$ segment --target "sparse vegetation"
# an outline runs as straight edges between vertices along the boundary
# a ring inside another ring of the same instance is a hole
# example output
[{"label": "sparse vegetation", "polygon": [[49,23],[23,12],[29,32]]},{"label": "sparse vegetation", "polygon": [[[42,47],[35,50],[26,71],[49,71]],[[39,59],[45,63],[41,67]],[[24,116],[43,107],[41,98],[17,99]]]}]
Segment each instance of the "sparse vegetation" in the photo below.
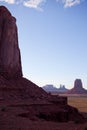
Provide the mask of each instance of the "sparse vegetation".
[{"label": "sparse vegetation", "polygon": [[80,119],[77,119],[73,122],[76,124],[81,124],[82,123]]},{"label": "sparse vegetation", "polygon": [[82,96],[78,97],[73,97],[75,96],[71,97],[68,97],[68,104],[77,108],[79,108],[77,109],[81,112],[87,112],[87,97],[80,97]]},{"label": "sparse vegetation", "polygon": [[87,128],[86,126],[84,130],[87,130]]},{"label": "sparse vegetation", "polygon": [[0,106],[0,110],[3,112],[7,111],[6,110],[6,106]]}]

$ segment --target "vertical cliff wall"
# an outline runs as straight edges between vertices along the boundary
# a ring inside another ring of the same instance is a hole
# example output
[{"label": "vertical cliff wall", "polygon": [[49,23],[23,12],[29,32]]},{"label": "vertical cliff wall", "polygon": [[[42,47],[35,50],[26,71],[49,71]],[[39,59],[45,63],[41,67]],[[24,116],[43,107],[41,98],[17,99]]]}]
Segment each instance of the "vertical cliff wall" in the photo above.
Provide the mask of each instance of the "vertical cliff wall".
[{"label": "vertical cliff wall", "polygon": [[19,47],[18,44],[18,36],[17,31],[16,20],[7,9],[8,8],[3,7],[5,6],[0,6],[0,75],[1,75],[6,78],[8,79],[9,78],[16,78],[22,76],[21,58],[20,53]]}]

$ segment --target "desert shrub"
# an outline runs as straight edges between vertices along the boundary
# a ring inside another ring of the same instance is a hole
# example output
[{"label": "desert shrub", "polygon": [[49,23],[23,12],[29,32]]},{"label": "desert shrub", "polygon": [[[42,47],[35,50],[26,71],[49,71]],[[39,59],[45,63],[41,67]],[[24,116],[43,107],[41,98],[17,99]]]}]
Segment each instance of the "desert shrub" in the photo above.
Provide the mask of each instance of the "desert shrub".
[{"label": "desert shrub", "polygon": [[78,124],[82,123],[80,119],[77,119],[73,122],[76,124]]},{"label": "desert shrub", "polygon": [[28,118],[29,116],[29,114],[27,113],[22,113],[20,114],[17,115],[21,117]]},{"label": "desert shrub", "polygon": [[43,113],[38,113],[40,114],[36,116],[39,117],[39,118],[47,120],[48,118],[48,116],[47,115]]},{"label": "desert shrub", "polygon": [[1,106],[0,109],[3,113],[4,112],[6,111],[6,106]]},{"label": "desert shrub", "polygon": [[21,130],[21,128],[18,128],[18,130]]},{"label": "desert shrub", "polygon": [[86,126],[84,130],[87,130],[87,128]]}]

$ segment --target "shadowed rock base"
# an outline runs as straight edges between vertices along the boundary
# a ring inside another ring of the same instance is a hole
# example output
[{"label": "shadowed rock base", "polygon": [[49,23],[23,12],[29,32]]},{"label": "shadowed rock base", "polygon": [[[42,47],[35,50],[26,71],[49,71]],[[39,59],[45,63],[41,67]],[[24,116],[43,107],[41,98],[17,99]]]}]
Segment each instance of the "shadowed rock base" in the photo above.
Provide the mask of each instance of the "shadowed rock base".
[{"label": "shadowed rock base", "polygon": [[[65,122],[78,120],[81,122],[85,121],[84,120],[83,116],[79,113],[77,109],[68,105],[67,102],[67,97],[53,96],[45,92],[44,90],[33,83],[25,78],[22,77],[17,79],[13,79],[9,80],[2,77],[0,77],[0,110],[2,114],[1,114],[3,117],[3,114],[7,113],[7,116],[9,112],[11,116],[12,116],[16,118],[20,117],[21,118],[26,118],[32,120],[38,121],[39,120],[54,121],[61,122]],[[14,110],[14,114],[11,113],[13,112],[10,112]]]}]

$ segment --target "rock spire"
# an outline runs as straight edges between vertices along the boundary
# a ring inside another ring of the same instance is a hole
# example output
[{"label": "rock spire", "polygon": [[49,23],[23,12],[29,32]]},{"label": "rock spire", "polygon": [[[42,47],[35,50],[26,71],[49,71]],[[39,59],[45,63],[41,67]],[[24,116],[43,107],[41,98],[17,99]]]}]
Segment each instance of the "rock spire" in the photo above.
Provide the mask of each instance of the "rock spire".
[{"label": "rock spire", "polygon": [[87,90],[83,88],[82,80],[80,79],[76,79],[74,82],[74,87],[66,93],[70,94],[87,94]]},{"label": "rock spire", "polygon": [[74,88],[77,89],[82,89],[83,88],[81,79],[76,79],[74,83]]},{"label": "rock spire", "polygon": [[16,20],[11,14],[6,7],[2,6],[0,6],[0,75],[1,75],[6,78],[8,79],[11,78],[17,78],[21,76],[22,76],[21,58],[20,53],[20,52],[18,44],[18,36],[17,31]]}]

